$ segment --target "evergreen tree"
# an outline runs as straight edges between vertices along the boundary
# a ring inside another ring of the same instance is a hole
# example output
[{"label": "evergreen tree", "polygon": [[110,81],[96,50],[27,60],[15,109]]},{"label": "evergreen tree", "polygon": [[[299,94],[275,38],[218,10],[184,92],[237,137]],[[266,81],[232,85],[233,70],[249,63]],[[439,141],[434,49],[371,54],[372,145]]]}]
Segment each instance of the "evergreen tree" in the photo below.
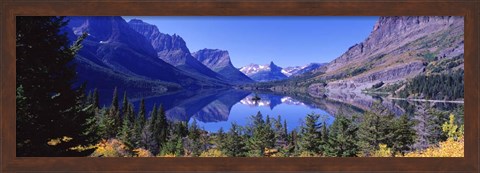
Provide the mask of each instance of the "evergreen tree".
[{"label": "evergreen tree", "polygon": [[92,99],[92,103],[94,107],[95,108],[99,108],[99,96],[97,88],[95,88],[93,94]]},{"label": "evergreen tree", "polygon": [[91,137],[87,140],[91,143],[96,143],[102,138],[100,125],[101,119],[102,118],[100,113],[98,112],[100,111],[96,102],[94,101],[98,99],[98,91],[95,89],[93,93],[87,100],[88,104],[86,111],[86,113],[90,115],[89,116],[86,121],[85,126],[88,128],[84,131],[84,135],[89,136]]},{"label": "evergreen tree", "polygon": [[119,127],[121,126],[120,115],[118,107],[118,101],[117,88],[115,88],[113,92],[113,96],[112,103],[109,109],[108,108],[108,113],[105,118],[106,119],[105,123],[107,135],[107,138],[112,138],[116,137],[118,132],[119,132]]},{"label": "evergreen tree", "polygon": [[224,143],[226,138],[226,135],[223,129],[223,127],[219,127],[221,128],[217,131],[215,143],[217,148],[220,150],[224,150],[224,145],[225,147]]},{"label": "evergreen tree", "polygon": [[141,132],[141,136],[140,147],[150,151],[155,150],[156,152],[157,146],[157,145],[154,137],[152,131],[152,118],[149,118],[145,123]]},{"label": "evergreen tree", "polygon": [[253,121],[252,125],[248,128],[251,134],[251,136],[248,140],[247,146],[249,151],[249,155],[252,156],[256,157],[260,157],[264,156],[264,150],[268,144],[267,143],[265,127],[266,126],[264,121],[261,112],[258,112],[256,115],[251,117]]},{"label": "evergreen tree", "polygon": [[288,143],[288,141],[289,136],[288,135],[287,122],[285,119],[284,121],[284,126],[283,124],[284,129],[285,139]]},{"label": "evergreen tree", "polygon": [[312,113],[307,115],[305,119],[305,123],[301,128],[301,132],[300,137],[301,135],[300,146],[300,152],[305,152],[314,154],[319,153],[320,141],[320,126],[318,122],[318,120],[320,116],[318,114]]},{"label": "evergreen tree", "polygon": [[387,144],[388,140],[392,136],[391,125],[391,115],[382,115],[375,113],[371,111],[366,111],[363,116],[363,121],[360,123],[358,133],[357,131],[358,139],[358,144],[362,151],[365,156],[369,156],[379,149],[379,144]]},{"label": "evergreen tree", "polygon": [[357,139],[356,133],[358,129],[353,122],[353,120],[345,117],[342,115],[338,115],[331,126],[329,131],[328,142],[326,146],[325,154],[326,156],[341,157],[353,157],[357,156],[358,148],[357,143],[356,145]]},{"label": "evergreen tree", "polygon": [[[76,71],[73,61],[76,53],[81,47],[81,42],[87,35],[83,35],[71,45],[65,32],[62,32],[62,28],[68,24],[63,17],[36,17],[20,16],[16,18],[16,78],[17,98],[16,147],[18,157],[27,156],[73,156],[89,154],[92,151],[80,152],[69,150],[69,148],[79,145],[86,145],[89,143],[83,132],[87,129],[86,120],[92,115],[84,112],[84,107],[76,103],[84,99],[82,88],[73,88]],[[48,144],[49,141],[55,139],[65,137],[72,139],[53,145]]]},{"label": "evergreen tree", "polygon": [[275,137],[275,133],[272,127],[272,123],[271,119],[268,114],[266,117],[265,126],[264,125],[263,130],[265,134],[264,138],[265,138],[266,147],[270,149],[274,148],[275,143],[276,139]]},{"label": "evergreen tree", "polygon": [[159,134],[157,140],[159,145],[162,146],[167,140],[169,126],[168,123],[166,116],[165,109],[164,111],[163,105],[160,105],[158,111],[158,118],[156,119],[157,121],[157,127],[159,131]]},{"label": "evergreen tree", "polygon": [[299,137],[298,134],[297,130],[295,129],[296,130],[292,130],[290,137],[291,137],[290,144],[291,148],[290,146],[290,153],[293,153],[295,155],[299,155],[300,153]]},{"label": "evergreen tree", "polygon": [[137,116],[141,118],[140,119],[143,127],[144,123],[145,125],[146,116],[145,103],[143,98],[142,97],[140,104],[139,112]]},{"label": "evergreen tree", "polygon": [[[163,144],[160,151],[160,155],[176,155],[176,149],[179,137],[181,139],[180,135],[176,133],[174,129],[171,130],[169,130],[169,133],[167,139]],[[172,128],[176,128],[177,124],[174,124],[170,127]]]},{"label": "evergreen tree", "polygon": [[[121,113],[122,115],[122,120],[125,120],[125,116],[128,115],[128,105],[129,107],[128,103],[129,104],[127,96],[127,92],[125,90],[124,92],[122,104],[122,109]],[[130,119],[128,120],[133,122],[134,119]]]},{"label": "evergreen tree", "polygon": [[430,116],[430,117],[427,124],[429,125],[431,130],[430,135],[428,139],[431,143],[435,144],[440,142],[443,141],[447,140],[447,135],[443,134],[442,131],[442,125],[446,122],[448,121],[448,117],[449,113],[445,111],[440,111],[433,108],[431,108],[427,111]]},{"label": "evergreen tree", "polygon": [[409,119],[409,117],[405,114],[394,120],[394,128],[392,142],[393,146],[392,147],[393,153],[392,151],[392,155],[393,157],[396,152],[400,152],[403,156],[407,150],[408,151],[409,151],[412,144],[414,143],[415,139],[415,130],[414,132],[413,127],[414,123]]},{"label": "evergreen tree", "polygon": [[176,141],[175,150],[175,155],[178,156],[183,156],[184,154],[184,150],[183,141],[181,136],[178,136]]},{"label": "evergreen tree", "polygon": [[326,145],[328,145],[328,129],[327,124],[325,119],[322,124],[321,136],[320,145],[320,152],[324,153],[326,149]]},{"label": "evergreen tree", "polygon": [[130,120],[130,117],[134,117],[133,106],[132,104],[128,104],[126,113],[125,113],[123,118],[123,122],[120,133],[120,140],[131,149],[133,149],[135,141],[131,140],[133,139],[134,131],[133,132],[134,125],[134,121]]},{"label": "evergreen tree", "polygon": [[159,139],[160,135],[160,131],[159,116],[159,108],[158,110],[155,103],[154,105],[150,116],[151,122],[150,120],[151,125],[151,129],[150,129],[152,134],[155,145],[150,151],[153,153],[151,154],[157,155],[159,152],[160,148]]},{"label": "evergreen tree", "polygon": [[117,87],[115,87],[113,93],[112,101],[111,106],[113,108],[116,110],[120,109],[119,108],[118,98]]},{"label": "evergreen tree", "polygon": [[287,128],[283,126],[282,125],[282,120],[280,115],[279,114],[276,120],[275,119],[274,128],[276,142],[275,143],[275,147],[279,148],[285,145],[286,145],[287,141],[286,136],[287,134],[285,129]]},{"label": "evergreen tree", "polygon": [[89,106],[93,107],[92,103],[92,99],[93,95],[92,96],[92,91],[88,91],[88,93],[85,99],[85,100],[82,101],[83,107],[89,107]]},{"label": "evergreen tree", "polygon": [[227,135],[225,140],[225,144],[223,145],[222,150],[227,156],[232,157],[240,157],[245,156],[246,151],[245,147],[246,147],[239,127],[236,123],[232,123],[231,127]]},{"label": "evergreen tree", "polygon": [[142,98],[140,105],[139,112],[136,118],[135,118],[133,130],[134,132],[133,138],[135,142],[134,146],[136,147],[134,148],[141,147],[142,132],[145,124],[145,118],[146,120],[145,113],[145,108],[144,99]]},{"label": "evergreen tree", "polygon": [[190,149],[192,157],[193,156],[199,156],[201,152],[200,136],[201,134],[200,129],[199,129],[197,124],[196,119],[193,119],[193,122],[192,122],[188,131],[189,131],[188,137],[190,144]]}]

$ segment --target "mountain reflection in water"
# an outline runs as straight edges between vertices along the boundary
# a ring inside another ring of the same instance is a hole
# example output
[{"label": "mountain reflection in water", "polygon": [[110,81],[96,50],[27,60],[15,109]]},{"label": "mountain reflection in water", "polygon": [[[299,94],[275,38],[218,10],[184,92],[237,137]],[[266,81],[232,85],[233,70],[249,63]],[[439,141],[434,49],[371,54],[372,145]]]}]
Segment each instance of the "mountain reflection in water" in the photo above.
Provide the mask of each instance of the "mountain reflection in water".
[{"label": "mountain reflection in water", "polygon": [[[248,124],[250,120],[250,116],[254,115],[259,111],[263,114],[264,118],[268,115],[271,118],[277,119],[278,115],[281,115],[282,121],[287,121],[289,131],[293,130],[301,125],[306,115],[313,112],[322,115],[321,122],[325,121],[329,124],[334,121],[334,116],[340,114],[348,116],[361,114],[370,109],[374,102],[379,102],[397,116],[407,112],[410,113],[415,110],[415,103],[390,100],[380,97],[367,95],[360,93],[330,93],[321,97],[313,97],[306,93],[287,94],[268,92],[255,92],[233,89],[205,89],[193,91],[189,90],[184,90],[158,95],[150,93],[132,93],[133,97],[128,98],[134,105],[137,110],[142,96],[145,100],[145,107],[147,111],[151,110],[154,104],[163,106],[166,111],[167,118],[172,121],[186,121],[191,122],[192,118],[196,119],[200,126],[206,130],[214,132],[221,128],[228,130],[233,122],[243,126]],[[102,104],[107,105],[112,101],[110,100],[100,99]],[[442,105],[447,109],[454,108],[456,105]],[[252,99],[257,95],[261,100]],[[128,91],[129,97],[132,92]]]}]

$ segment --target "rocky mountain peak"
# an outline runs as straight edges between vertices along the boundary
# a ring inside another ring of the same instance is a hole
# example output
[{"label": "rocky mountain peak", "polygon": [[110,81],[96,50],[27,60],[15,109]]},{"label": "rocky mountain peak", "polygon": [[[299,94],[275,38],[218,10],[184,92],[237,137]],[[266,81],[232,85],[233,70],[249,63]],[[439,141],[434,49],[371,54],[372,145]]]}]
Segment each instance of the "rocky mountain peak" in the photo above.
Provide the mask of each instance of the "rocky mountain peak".
[{"label": "rocky mountain peak", "polygon": [[351,47],[343,54],[329,63],[326,69],[324,77],[328,79],[335,78],[342,79],[336,82],[343,85],[346,81],[355,83],[353,88],[358,90],[366,87],[370,87],[372,83],[380,81],[389,81],[393,82],[407,78],[422,73],[424,65],[428,58],[432,59],[450,58],[455,57],[463,53],[464,19],[460,16],[388,16],[379,18],[370,34],[364,41]]},{"label": "rocky mountain peak", "polygon": [[241,68],[240,67],[240,71],[252,79],[256,81],[266,81],[279,80],[287,78],[287,76],[286,75],[282,73],[282,68],[278,66],[272,61],[271,60],[270,64],[262,65],[254,64],[250,64]]},{"label": "rocky mountain peak", "polygon": [[194,56],[197,60],[201,62],[208,67],[223,68],[221,67],[232,66],[230,58],[228,51],[224,50],[214,49],[206,49],[206,48],[193,53],[192,52],[192,56]]},{"label": "rocky mountain peak", "polygon": [[272,60],[269,65],[269,66],[272,72],[273,71],[277,71],[275,72],[279,71],[278,72],[282,71],[282,67],[277,66]]},{"label": "rocky mountain peak", "polygon": [[190,53],[183,38],[176,34],[171,35],[163,33],[158,30],[157,26],[147,23],[139,19],[131,19],[128,24],[135,30],[146,37],[149,40],[151,40],[151,44],[154,48],[156,52],[175,50],[180,50],[187,53]]},{"label": "rocky mountain peak", "polygon": [[223,76],[225,79],[229,79],[236,82],[233,83],[248,83],[253,82],[251,79],[241,72],[236,68],[235,68],[231,62],[230,57],[228,51],[224,50],[214,49],[203,49],[196,52],[192,53],[193,58],[194,57],[204,65]]},{"label": "rocky mountain peak", "polygon": [[150,40],[151,44],[156,51],[157,57],[170,64],[186,72],[204,79],[209,80],[220,82],[222,80],[221,76],[204,65],[192,56],[183,38],[176,34],[171,35],[162,33],[158,31],[158,28],[154,25],[143,22],[137,21],[130,22],[130,27]]},{"label": "rocky mountain peak", "polygon": [[75,35],[79,35],[83,33],[83,32],[87,32],[89,36],[85,39],[95,42],[102,44],[117,43],[125,44],[138,52],[144,53],[150,56],[154,56],[156,54],[152,46],[148,45],[148,40],[144,38],[138,33],[130,28],[129,24],[121,17],[117,16],[89,16],[87,17],[71,17],[69,18],[72,22],[69,23],[68,27],[72,29]]}]

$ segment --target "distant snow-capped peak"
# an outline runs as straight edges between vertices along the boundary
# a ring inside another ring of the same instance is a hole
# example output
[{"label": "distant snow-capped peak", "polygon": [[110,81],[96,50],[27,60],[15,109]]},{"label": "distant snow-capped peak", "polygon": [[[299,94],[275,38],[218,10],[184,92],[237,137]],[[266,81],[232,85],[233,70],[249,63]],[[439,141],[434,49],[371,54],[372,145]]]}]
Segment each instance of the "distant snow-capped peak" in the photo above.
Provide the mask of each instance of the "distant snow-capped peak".
[{"label": "distant snow-capped peak", "polygon": [[262,65],[254,64],[250,64],[241,68],[240,69],[241,72],[247,75],[253,74],[263,71],[270,71],[271,69],[269,65]]}]

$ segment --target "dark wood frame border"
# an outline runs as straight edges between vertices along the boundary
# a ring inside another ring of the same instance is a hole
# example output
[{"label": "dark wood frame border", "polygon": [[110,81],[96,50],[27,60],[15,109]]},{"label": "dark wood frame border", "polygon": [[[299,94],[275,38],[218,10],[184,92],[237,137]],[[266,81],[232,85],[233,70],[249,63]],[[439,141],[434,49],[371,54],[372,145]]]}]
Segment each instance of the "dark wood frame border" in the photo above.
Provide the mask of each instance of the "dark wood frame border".
[{"label": "dark wood frame border", "polygon": [[[479,38],[480,4],[477,0],[465,1],[446,0],[438,1],[371,1],[364,2],[352,1],[347,2],[329,1],[322,2],[310,1],[242,1],[238,0],[230,1],[197,1],[193,0],[181,1],[159,1],[145,0],[137,2],[126,0],[115,1],[111,0],[106,1],[76,0],[72,1],[64,0],[39,1],[31,0],[2,0],[0,8],[1,22],[0,48],[1,94],[0,106],[1,126],[1,171],[9,172],[40,171],[49,172],[94,171],[232,171],[358,171],[379,172],[390,171],[479,172],[479,114],[480,110],[479,99]],[[15,16],[25,16],[68,15],[139,15],[208,16],[304,16],[331,15],[346,16],[350,15],[371,16],[405,16],[424,15],[428,16],[445,15],[465,16],[465,158],[459,158],[49,158],[15,157],[15,76],[16,72],[15,61]]]}]

